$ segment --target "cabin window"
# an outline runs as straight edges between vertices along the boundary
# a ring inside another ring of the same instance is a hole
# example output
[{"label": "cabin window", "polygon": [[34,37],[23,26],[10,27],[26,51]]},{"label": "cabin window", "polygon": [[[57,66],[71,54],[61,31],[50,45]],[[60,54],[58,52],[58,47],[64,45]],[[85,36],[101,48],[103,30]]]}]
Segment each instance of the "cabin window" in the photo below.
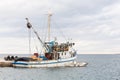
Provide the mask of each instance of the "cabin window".
[{"label": "cabin window", "polygon": [[63,53],[62,54],[63,56]]},{"label": "cabin window", "polygon": [[66,51],[65,54],[66,56]]}]

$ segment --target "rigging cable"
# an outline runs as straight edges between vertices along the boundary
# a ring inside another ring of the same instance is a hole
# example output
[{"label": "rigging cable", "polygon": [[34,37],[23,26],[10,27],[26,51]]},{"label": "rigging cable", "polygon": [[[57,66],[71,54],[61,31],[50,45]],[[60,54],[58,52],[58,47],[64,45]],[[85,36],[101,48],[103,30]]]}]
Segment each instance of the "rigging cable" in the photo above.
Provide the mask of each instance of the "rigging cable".
[{"label": "rigging cable", "polygon": [[68,41],[62,30],[60,29],[59,25],[56,24],[54,20],[53,20],[56,26],[58,26],[57,29],[58,27],[57,31],[58,30],[60,34],[61,32],[61,36],[65,39],[66,43]]},{"label": "rigging cable", "polygon": [[28,30],[29,40],[29,54],[31,54],[31,29]]}]

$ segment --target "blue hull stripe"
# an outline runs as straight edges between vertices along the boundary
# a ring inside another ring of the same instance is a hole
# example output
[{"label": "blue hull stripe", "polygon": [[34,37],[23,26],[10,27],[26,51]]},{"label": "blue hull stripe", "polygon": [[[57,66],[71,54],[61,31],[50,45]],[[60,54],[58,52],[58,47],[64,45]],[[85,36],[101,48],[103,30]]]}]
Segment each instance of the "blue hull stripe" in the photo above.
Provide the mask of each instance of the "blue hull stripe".
[{"label": "blue hull stripe", "polygon": [[18,62],[14,62],[11,64],[15,64],[24,65],[39,65],[52,64],[60,63],[73,61],[75,60],[73,58],[72,60],[60,61],[47,63],[38,63],[40,62],[36,63],[28,63],[30,62],[26,63]]}]

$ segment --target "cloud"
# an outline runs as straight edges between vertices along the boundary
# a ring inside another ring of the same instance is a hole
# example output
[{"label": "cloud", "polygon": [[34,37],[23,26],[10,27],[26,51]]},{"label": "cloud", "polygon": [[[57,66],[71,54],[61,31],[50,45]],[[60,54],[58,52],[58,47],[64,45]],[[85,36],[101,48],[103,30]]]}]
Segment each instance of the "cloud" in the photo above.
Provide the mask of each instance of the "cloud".
[{"label": "cloud", "polygon": [[119,19],[120,19],[119,16],[119,5],[120,3],[113,3],[115,4],[107,5],[102,7],[99,13],[96,13],[92,15],[90,14],[85,14],[81,16],[82,15],[78,16],[79,15],[75,16],[74,16],[70,19],[69,20],[69,21],[75,23],[72,26],[74,25],[75,27],[71,29],[67,28],[68,31],[73,33],[73,35],[77,35],[75,37],[77,38],[74,38],[80,41],[76,41],[78,45],[77,46],[78,49],[82,49],[78,52],[81,53],[79,52],[86,53],[97,53],[95,52],[100,53],[119,53],[119,49],[120,45],[119,40],[118,41],[120,34],[120,29],[119,24],[120,26]]},{"label": "cloud", "polygon": [[[76,48],[78,49],[78,53],[87,53],[85,54],[92,53],[113,53],[120,52],[119,48],[120,46],[119,38],[120,34],[120,22],[119,24],[120,16],[120,4],[119,0],[113,1],[115,0],[109,0],[111,1],[105,0],[68,0],[70,1],[61,0],[57,1],[53,0],[16,0],[10,0],[12,1],[5,0],[1,0],[0,7],[0,35],[1,40],[0,41],[2,46],[0,52],[23,53],[27,53],[27,50],[24,50],[28,47],[23,44],[27,44],[28,30],[26,27],[26,23],[25,18],[28,17],[33,26],[39,33],[42,38],[45,36],[41,36],[46,32],[45,28],[47,27],[47,18],[46,14],[50,8],[53,13],[52,20],[52,28],[58,29],[58,32],[61,33],[62,31],[62,36],[59,35],[59,34],[51,33],[51,35],[55,34],[56,35],[51,37],[59,36],[59,37],[63,37],[66,36],[66,39],[72,39],[76,44]],[[24,42],[24,38],[25,40],[27,42]],[[57,32],[54,30],[53,30],[53,31]]]}]

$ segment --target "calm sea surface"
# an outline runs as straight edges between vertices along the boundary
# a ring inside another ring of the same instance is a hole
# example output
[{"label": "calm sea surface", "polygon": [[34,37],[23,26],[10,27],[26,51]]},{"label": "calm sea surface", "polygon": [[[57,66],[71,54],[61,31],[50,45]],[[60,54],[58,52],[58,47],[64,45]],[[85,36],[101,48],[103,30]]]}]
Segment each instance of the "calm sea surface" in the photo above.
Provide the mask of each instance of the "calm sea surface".
[{"label": "calm sea surface", "polygon": [[[111,54],[107,55],[105,54],[97,55],[93,54],[89,55],[85,54],[86,55],[78,55],[77,61],[82,62],[88,62],[88,66],[86,67],[69,67],[53,68],[7,68],[9,67],[0,68],[0,80],[120,80],[120,55],[109,55]],[[2,55],[0,55],[0,56],[4,56]]]}]

